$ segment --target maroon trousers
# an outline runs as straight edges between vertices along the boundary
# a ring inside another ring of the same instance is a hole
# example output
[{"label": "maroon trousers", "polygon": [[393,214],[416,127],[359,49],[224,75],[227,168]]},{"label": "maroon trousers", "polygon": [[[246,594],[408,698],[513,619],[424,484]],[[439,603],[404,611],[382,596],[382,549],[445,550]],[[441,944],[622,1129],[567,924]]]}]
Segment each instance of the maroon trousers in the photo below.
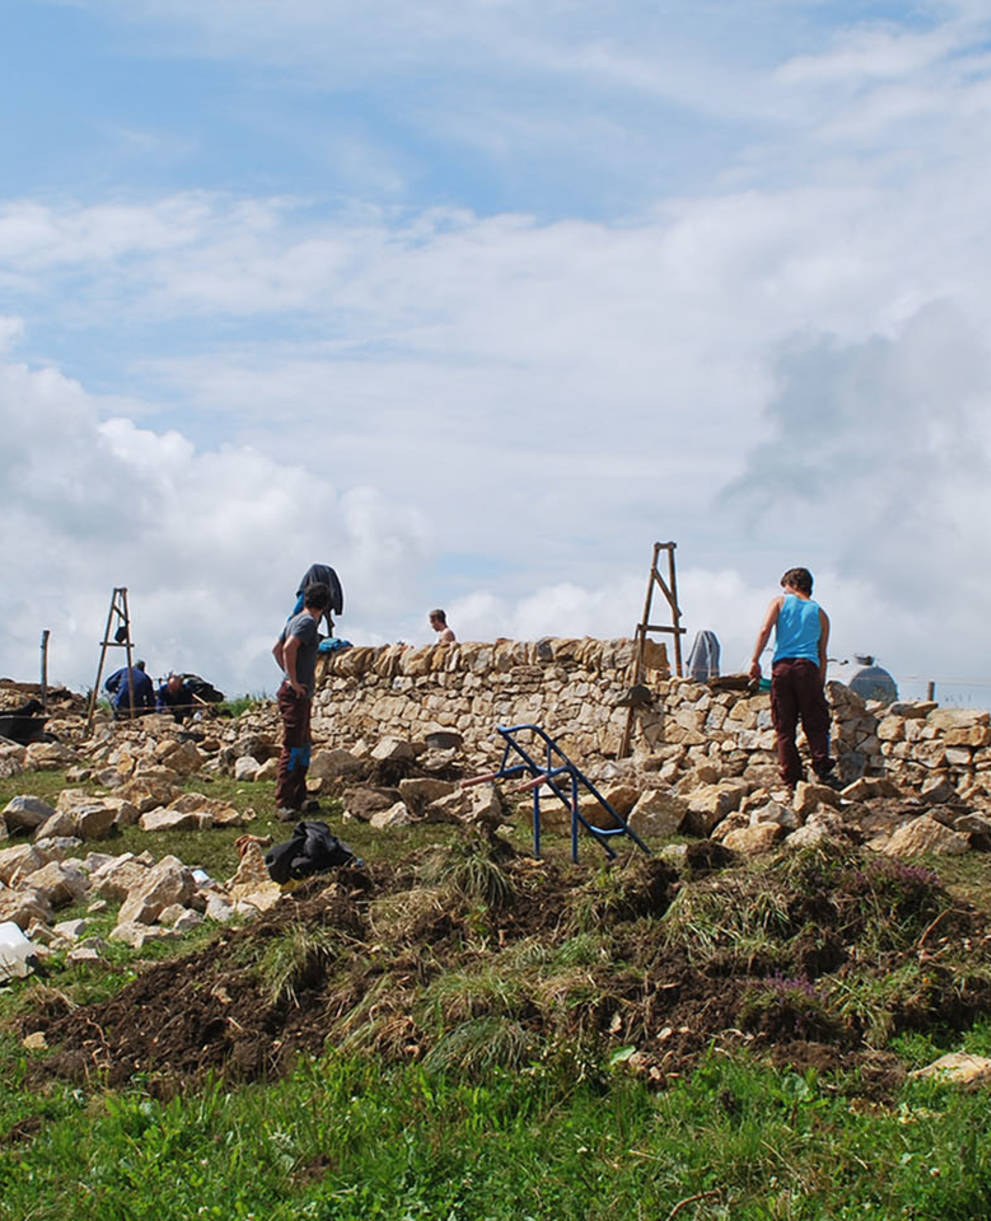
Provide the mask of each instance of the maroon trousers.
[{"label": "maroon trousers", "polygon": [[294,692],[288,681],[284,681],[278,690],[277,701],[283,722],[283,742],[279,761],[275,794],[276,808],[302,811],[307,798],[306,777],[310,756],[310,720],[311,698],[306,695],[301,696]]},{"label": "maroon trousers", "polygon": [[798,722],[800,718],[812,758],[813,768],[819,779],[830,775],[833,765],[829,752],[830,711],[825,697],[818,664],[808,659],[782,659],[772,664],[771,701],[772,720],[776,733],[778,757],[783,782],[792,787],[805,776],[795,740]]}]

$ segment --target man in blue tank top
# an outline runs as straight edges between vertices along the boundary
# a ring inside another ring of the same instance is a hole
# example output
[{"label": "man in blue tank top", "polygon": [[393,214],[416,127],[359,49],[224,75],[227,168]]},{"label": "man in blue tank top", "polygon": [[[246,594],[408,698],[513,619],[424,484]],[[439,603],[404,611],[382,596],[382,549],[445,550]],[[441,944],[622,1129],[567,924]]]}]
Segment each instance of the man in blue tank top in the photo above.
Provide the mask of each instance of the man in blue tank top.
[{"label": "man in blue tank top", "polygon": [[757,682],[761,676],[760,657],[774,629],[776,636],[771,683],[771,712],[777,740],[778,759],[784,784],[792,788],[805,775],[795,740],[799,717],[811,753],[814,772],[820,783],[840,788],[832,773],[834,764],[829,752],[830,713],[824,691],[830,624],[826,614],[812,598],[813,578],[806,568],[792,568],[780,578],[784,594],[772,600],[759,633],[750,668],[750,677]]}]

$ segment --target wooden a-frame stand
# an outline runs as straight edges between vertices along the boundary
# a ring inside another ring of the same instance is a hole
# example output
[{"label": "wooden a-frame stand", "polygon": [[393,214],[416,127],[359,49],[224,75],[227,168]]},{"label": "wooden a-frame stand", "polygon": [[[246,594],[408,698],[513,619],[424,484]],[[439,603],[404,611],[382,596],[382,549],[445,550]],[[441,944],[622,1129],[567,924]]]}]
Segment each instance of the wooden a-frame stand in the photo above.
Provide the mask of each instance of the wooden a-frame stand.
[{"label": "wooden a-frame stand", "polygon": [[[645,646],[648,632],[672,633],[676,675],[682,677],[681,637],[687,630],[680,625],[681,613],[677,598],[677,584],[674,552],[678,544],[670,541],[665,543],[654,542],[653,552],[642,619],[635,631],[635,660],[633,680],[634,686],[642,683],[645,669],[644,660]],[[655,585],[660,588],[668,604],[671,615],[671,625],[654,624],[650,622]],[[623,758],[629,755],[636,709],[632,705],[628,708],[627,717],[618,757]],[[667,581],[662,576],[658,567],[659,557],[662,551],[667,552]]]},{"label": "wooden a-frame stand", "polygon": [[100,687],[108,648],[123,647],[126,652],[126,659],[130,716],[133,720],[135,712],[134,695],[132,676],[132,660],[133,648],[130,632],[130,625],[126,587],[116,587],[113,591],[102,642],[101,652],[96,676],[91,693],[85,731],[90,732],[100,691]]}]

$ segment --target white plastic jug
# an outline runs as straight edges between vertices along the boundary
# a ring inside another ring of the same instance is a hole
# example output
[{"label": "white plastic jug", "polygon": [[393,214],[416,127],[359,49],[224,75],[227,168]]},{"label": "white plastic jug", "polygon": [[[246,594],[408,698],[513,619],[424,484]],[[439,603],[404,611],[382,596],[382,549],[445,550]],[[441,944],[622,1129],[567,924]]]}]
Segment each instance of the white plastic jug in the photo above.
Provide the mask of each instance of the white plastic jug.
[{"label": "white plastic jug", "polygon": [[33,968],[34,947],[15,922],[0,922],[0,981],[15,978],[23,978],[30,974]]}]

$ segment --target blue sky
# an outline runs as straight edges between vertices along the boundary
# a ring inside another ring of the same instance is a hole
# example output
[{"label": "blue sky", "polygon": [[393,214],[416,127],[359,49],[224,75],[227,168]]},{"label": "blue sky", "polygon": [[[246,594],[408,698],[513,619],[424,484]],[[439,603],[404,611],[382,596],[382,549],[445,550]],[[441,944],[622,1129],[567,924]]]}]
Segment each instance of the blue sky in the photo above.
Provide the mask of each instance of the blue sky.
[{"label": "blue sky", "polygon": [[6,5],[0,101],[0,405],[7,518],[0,530],[6,565],[0,669],[19,678],[33,672],[41,628],[51,626],[54,671],[73,686],[90,682],[111,587],[129,585],[137,639],[153,670],[196,669],[236,692],[275,686],[268,647],[299,574],[315,559],[339,568],[348,600],[339,632],[355,642],[429,639],[425,610],[444,603],[459,635],[629,634],[640,611],[651,542],[676,538],[687,628],[717,630],[729,669],[742,665],[781,570],[807,562],[833,619],[836,656],[874,651],[898,676],[980,678],[988,565],[989,271],[991,20],[974,0],[898,5],[777,0],[609,5],[582,0],[412,0],[359,5],[322,0],[81,0],[61,2]]}]

